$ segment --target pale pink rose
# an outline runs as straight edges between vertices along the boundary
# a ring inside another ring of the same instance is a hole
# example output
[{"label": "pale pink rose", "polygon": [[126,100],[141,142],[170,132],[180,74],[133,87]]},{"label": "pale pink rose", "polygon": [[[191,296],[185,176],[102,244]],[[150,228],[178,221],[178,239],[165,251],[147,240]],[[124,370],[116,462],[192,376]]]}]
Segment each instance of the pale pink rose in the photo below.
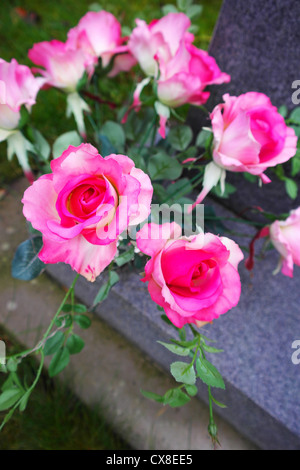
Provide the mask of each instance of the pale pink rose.
[{"label": "pale pink rose", "polygon": [[269,168],[285,162],[295,155],[297,148],[297,138],[293,129],[287,126],[284,119],[265,94],[256,92],[248,92],[237,97],[227,94],[223,96],[224,103],[217,105],[210,115],[211,119],[213,136],[213,162],[207,165],[204,174],[203,190],[199,194],[193,207],[202,201],[213,187],[220,181],[224,185],[226,171],[239,172],[246,172],[260,177],[263,183],[270,183],[271,181],[263,172]]},{"label": "pale pink rose", "polygon": [[122,37],[121,26],[115,16],[105,10],[97,12],[88,12],[81,18],[77,26],[71,29],[68,33],[68,38],[67,42],[68,48],[76,50],[77,49],[82,50],[91,55],[97,58],[101,57],[103,68],[108,65],[113,55],[120,54],[111,72],[110,76],[114,76],[121,71],[128,71],[136,62],[129,52],[128,46],[122,44],[127,39]]},{"label": "pale pink rose", "polygon": [[20,64],[13,58],[10,63],[0,58],[0,141],[5,139],[11,130],[17,128],[20,118],[20,109],[23,104],[29,112],[32,106],[36,101],[36,97],[38,92],[43,85],[45,80],[41,78],[35,78],[32,73],[29,67]]},{"label": "pale pink rose", "polygon": [[149,25],[144,20],[136,19],[137,27],[133,29],[128,42],[129,50],[136,59],[146,75],[152,76],[156,76],[158,71],[157,64],[157,52],[163,57],[166,62],[172,59],[176,54],[182,39],[188,42],[193,42],[194,36],[187,31],[191,24],[190,20],[184,13],[169,13],[160,19],[152,21]]},{"label": "pale pink rose", "polygon": [[200,327],[203,323],[212,321],[238,304],[240,298],[241,288],[240,278],[237,270],[238,264],[243,258],[243,254],[237,244],[230,239],[209,233],[186,237],[182,235],[181,227],[175,223],[162,225],[146,224],[137,234],[137,245],[140,250],[151,257],[145,267],[145,276],[142,282],[148,282],[148,289],[153,301],[162,307],[168,317],[175,326],[180,328],[187,323],[193,323]]},{"label": "pale pink rose", "polygon": [[278,220],[271,224],[269,228],[269,234],[273,245],[277,249],[281,256],[279,268],[284,275],[291,277],[293,277],[293,270],[294,264],[300,267],[300,207],[291,211],[289,217],[284,221]]},{"label": "pale pink rose", "polygon": [[32,223],[33,227],[41,232],[43,236],[43,247],[38,257],[45,263],[53,263],[62,262],[70,264],[72,268],[85,277],[90,281],[94,280],[114,258],[117,248],[117,242],[119,235],[131,225],[140,223],[149,215],[153,189],[149,178],[142,170],[135,168],[133,161],[126,156],[113,154],[103,158],[98,153],[97,149],[89,144],[82,144],[78,147],[69,147],[61,156],[51,162],[52,174],[48,174],[41,177],[26,190],[22,201],[24,205],[23,212],[26,218]]},{"label": "pale pink rose", "polygon": [[70,50],[67,44],[57,40],[53,40],[48,42],[46,41],[34,44],[33,48],[29,50],[28,55],[29,59],[36,65],[44,67],[44,69],[35,69],[33,70],[42,74],[46,79],[47,85],[62,89],[69,93],[75,92],[77,88],[78,83],[86,71],[89,78],[94,70],[95,58],[82,50]]},{"label": "pale pink rose", "polygon": [[220,104],[215,107],[211,114],[212,128],[214,136],[213,151],[213,159],[218,165],[226,170],[238,172],[246,172],[259,176],[268,181],[267,177],[263,174],[266,169],[285,162],[296,154],[297,138],[293,129],[286,126],[284,119],[278,112],[277,108],[273,106],[270,100],[265,94],[256,92],[248,92],[237,97],[226,94],[223,96],[224,104]]},{"label": "pale pink rose", "polygon": [[[187,31],[191,24],[190,20],[184,13],[170,13],[159,20],[155,20],[148,25],[143,20],[136,20],[137,26],[129,37],[128,45],[131,52],[136,59],[146,75],[157,77],[157,98],[166,107],[175,108],[187,103],[201,105],[207,101],[210,93],[204,90],[207,85],[224,83],[230,81],[230,76],[222,72],[214,59],[208,53],[197,48],[192,43],[194,36]],[[160,107],[163,112],[160,116],[160,126],[159,133],[164,139],[166,122],[168,118],[168,112]]]}]

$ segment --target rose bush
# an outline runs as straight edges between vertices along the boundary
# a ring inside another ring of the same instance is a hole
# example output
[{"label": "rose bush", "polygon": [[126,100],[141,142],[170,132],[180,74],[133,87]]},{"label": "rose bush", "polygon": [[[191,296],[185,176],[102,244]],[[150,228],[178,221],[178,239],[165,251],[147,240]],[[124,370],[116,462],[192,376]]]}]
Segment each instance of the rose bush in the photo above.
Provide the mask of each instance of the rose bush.
[{"label": "rose bush", "polygon": [[[237,306],[242,292],[238,267],[244,255],[235,242],[223,235],[227,232],[249,238],[249,232],[240,234],[240,224],[254,225],[255,233],[245,250],[248,254],[245,264],[250,271],[254,265],[254,243],[266,236],[280,253],[282,273],[292,277],[294,265],[300,265],[299,237],[300,209],[293,210],[288,217],[265,212],[261,207],[241,208],[241,217],[229,217],[230,225],[239,222],[238,232],[227,226],[226,218],[215,213],[215,205],[193,212],[193,208],[220,182],[218,197],[226,197],[237,189],[225,182],[226,170],[254,176],[266,183],[272,181],[264,173],[270,167],[283,183],[290,198],[296,199],[298,187],[293,179],[300,171],[300,160],[296,134],[300,135],[299,107],[288,116],[287,108],[277,109],[266,95],[254,91],[238,96],[223,95],[224,100],[209,113],[203,105],[209,96],[206,86],[229,82],[230,76],[220,70],[214,58],[194,44],[191,20],[202,8],[189,2],[178,1],[178,7],[167,5],[164,11],[173,11],[149,23],[138,18],[132,32],[107,11],[89,12],[67,33],[66,42],[55,40],[35,43],[28,54],[41,77],[35,78],[29,69],[13,60],[9,63],[0,59],[0,140],[8,139],[8,157],[16,153],[24,169],[29,170],[27,150],[37,179],[25,192],[22,200],[24,216],[32,225],[29,238],[18,247],[12,263],[12,276],[20,280],[33,280],[45,267],[43,263],[67,263],[78,273],[40,341],[33,348],[10,357],[9,367],[3,371],[10,374],[0,395],[0,410],[10,409],[4,424],[18,407],[24,409],[42,371],[45,356],[53,355],[49,365],[49,374],[54,377],[66,367],[70,354],[80,353],[84,342],[73,330],[75,324],[84,329],[91,323],[84,305],[75,303],[75,284],[80,274],[92,282],[108,267],[100,288],[91,303],[92,309],[106,298],[111,288],[119,279],[118,269],[129,263],[140,271],[145,268],[143,282],[147,283],[150,296],[157,305],[163,320],[175,327],[178,338],[161,344],[174,354],[185,357],[189,362],[175,361],[169,369],[178,384],[162,396],[150,392],[142,393],[164,405],[182,406],[197,394],[197,378],[207,387],[210,414],[208,430],[214,443],[219,442],[212,412],[213,404],[225,407],[212,396],[212,387],[225,389],[223,377],[207,358],[206,353],[220,353],[198,329]],[[31,122],[27,113],[35,102],[37,92],[44,85],[62,90],[67,104],[67,115],[73,113],[80,136],[75,130],[62,133],[49,143]],[[21,362],[32,353],[40,354],[41,363],[32,385],[22,384],[16,373]],[[185,104],[192,104],[201,108],[211,120],[211,129],[205,127],[196,136],[186,120],[188,108]],[[259,216],[268,220],[267,224],[244,218],[251,210],[259,211]],[[128,71],[136,65],[125,78],[111,79],[121,71]],[[292,158],[290,174],[280,165]],[[202,184],[203,188],[195,203],[193,191]],[[147,223],[138,231],[136,241],[132,235],[148,217]],[[84,112],[88,112],[88,125],[86,129]],[[210,231],[204,233],[203,221]]]},{"label": "rose bush", "polygon": [[210,233],[201,233],[195,236],[186,237],[182,236],[182,229],[177,223],[163,225],[147,224],[137,233],[137,244],[139,249],[151,257],[145,267],[145,276],[142,281],[148,282],[148,289],[153,301],[162,307],[168,317],[175,326],[180,328],[187,323],[193,323],[199,326],[220,316],[238,304],[241,290],[240,278],[237,270],[238,264],[243,258],[243,254],[237,244],[226,237],[219,237]]},{"label": "rose bush", "polygon": [[104,158],[99,155],[97,149],[88,144],[83,144],[78,147],[70,147],[58,158],[51,162],[52,174],[43,175],[26,190],[22,199],[24,216],[31,222],[34,228],[43,234],[43,247],[38,257],[45,263],[64,262],[70,264],[72,268],[90,281],[94,281],[99,274],[110,264],[116,254],[118,237],[129,225],[141,223],[149,214],[152,195],[152,187],[149,177],[141,170],[136,168],[132,160],[123,155],[110,155]]}]

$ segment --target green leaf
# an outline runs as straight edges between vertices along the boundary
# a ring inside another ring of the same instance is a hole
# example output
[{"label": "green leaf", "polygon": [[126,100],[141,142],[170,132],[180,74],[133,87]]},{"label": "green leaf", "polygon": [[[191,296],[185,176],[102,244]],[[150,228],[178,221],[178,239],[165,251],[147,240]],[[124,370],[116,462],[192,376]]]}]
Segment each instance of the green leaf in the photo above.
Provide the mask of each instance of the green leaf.
[{"label": "green leaf", "polygon": [[190,19],[194,19],[200,16],[203,10],[203,6],[201,5],[191,5],[186,9],[186,13],[187,15]]},{"label": "green leaf", "polygon": [[291,170],[291,176],[293,177],[297,175],[300,171],[300,154],[299,150],[298,150],[294,157],[291,160],[292,169]]},{"label": "green leaf", "polygon": [[68,348],[70,354],[76,354],[80,353],[83,348],[84,348],[85,344],[84,340],[76,334],[73,334],[69,336],[66,343],[66,347]]},{"label": "green leaf", "polygon": [[278,108],[278,113],[282,115],[285,119],[286,118],[288,113],[288,109],[286,105],[283,105]]},{"label": "green leaf", "polygon": [[34,279],[41,273],[45,266],[45,264],[38,258],[38,254],[41,249],[43,244],[42,237],[34,237],[25,241],[19,245],[15,253],[12,263],[12,276],[16,279],[28,281]]},{"label": "green leaf", "polygon": [[192,192],[193,190],[192,184],[190,182],[188,178],[182,178],[171,184],[170,183],[166,189],[166,192],[169,198],[168,201],[169,203],[173,201],[173,199],[175,203],[178,199],[178,195],[183,196],[184,194],[188,194]]},{"label": "green leaf", "polygon": [[300,107],[298,107],[294,109],[291,113],[289,117],[289,120],[293,121],[295,124],[299,124],[300,126]]},{"label": "green leaf", "polygon": [[186,363],[178,361],[171,364],[170,369],[171,373],[177,382],[179,382],[191,385],[195,384],[196,378],[194,367]]},{"label": "green leaf", "polygon": [[76,147],[80,145],[82,142],[81,138],[77,132],[75,131],[69,131],[59,136],[55,141],[53,145],[53,151],[52,151],[54,159],[60,157],[65,150],[71,145]]},{"label": "green leaf", "polygon": [[177,3],[176,1],[178,8],[182,11],[184,11],[192,4],[193,0],[177,0]]},{"label": "green leaf", "polygon": [[173,353],[180,356],[188,356],[190,352],[190,349],[183,348],[180,346],[173,344],[165,343],[160,341],[156,341],[160,344]]},{"label": "green leaf", "polygon": [[224,404],[218,401],[211,395],[211,398],[214,403],[221,408],[226,408],[228,407]]},{"label": "green leaf", "polygon": [[18,124],[18,129],[22,129],[27,123],[29,119],[29,112],[25,106],[23,104],[20,109],[20,118]]},{"label": "green leaf", "polygon": [[16,403],[22,396],[24,392],[18,388],[14,388],[6,390],[0,395],[0,411],[3,411],[8,409]]},{"label": "green leaf", "polygon": [[229,183],[226,182],[225,185],[225,189],[223,193],[222,193],[220,185],[218,185],[212,188],[211,192],[217,196],[221,198],[228,198],[229,196],[237,191],[237,188]]},{"label": "green leaf", "polygon": [[212,132],[209,131],[205,129],[202,129],[197,136],[196,141],[195,143],[197,147],[206,148],[208,141],[210,141],[210,140],[212,136]]},{"label": "green leaf", "polygon": [[17,361],[11,358],[7,361],[7,362],[6,366],[8,371],[12,372],[16,372],[18,367],[18,365]]},{"label": "green leaf", "polygon": [[32,129],[34,141],[34,147],[36,151],[38,156],[41,157],[41,160],[46,161],[48,160],[51,152],[51,148],[48,142],[47,141],[40,132],[36,129]]},{"label": "green leaf", "polygon": [[198,341],[199,341],[197,337],[190,341],[185,341],[171,340],[176,344],[177,344],[182,347],[192,349],[197,345]]},{"label": "green leaf", "polygon": [[208,352],[211,353],[220,353],[224,351],[222,349],[218,349],[208,345],[207,344],[203,342],[202,345],[203,349]]},{"label": "green leaf", "polygon": [[89,11],[99,12],[100,11],[103,9],[101,5],[99,3],[95,2],[94,2],[90,4],[88,8]]},{"label": "green leaf", "polygon": [[187,385],[186,383],[185,388],[187,392],[190,396],[196,396],[198,391],[197,386],[195,385]]},{"label": "green leaf", "polygon": [[119,256],[115,258],[115,262],[119,267],[131,261],[134,257],[134,247],[132,244],[129,249],[124,252],[122,252]]},{"label": "green leaf", "polygon": [[167,136],[167,140],[174,149],[179,151],[183,151],[188,147],[191,142],[193,137],[193,133],[191,128],[189,126],[183,125],[182,126],[178,126],[171,128]]},{"label": "green leaf", "polygon": [[64,341],[65,337],[64,333],[61,331],[57,331],[54,335],[47,340],[44,347],[44,352],[45,356],[54,354],[62,345]]},{"label": "green leaf", "polygon": [[88,316],[84,315],[75,315],[74,317],[74,321],[77,323],[80,328],[85,329],[89,328],[91,325],[91,320]]},{"label": "green leaf", "polygon": [[94,306],[100,302],[104,301],[108,296],[110,289],[119,281],[119,277],[117,273],[114,271],[110,271],[108,281],[104,284],[101,287],[96,296],[94,300],[93,305]]},{"label": "green leaf", "polygon": [[245,172],[244,171],[243,175],[246,180],[252,183],[256,183],[258,178],[257,175],[253,175],[249,173]]},{"label": "green leaf", "polygon": [[69,350],[65,347],[63,347],[58,350],[53,356],[49,366],[49,377],[53,377],[60,373],[68,364],[70,360],[70,355]]},{"label": "green leaf", "polygon": [[20,412],[22,412],[26,409],[29,398],[31,394],[31,392],[29,389],[23,396],[20,403],[19,408]]},{"label": "green leaf", "polygon": [[164,397],[163,405],[168,405],[173,408],[182,406],[184,405],[190,401],[190,397],[186,395],[183,391],[177,388],[169,390],[165,393]]},{"label": "green leaf", "polygon": [[76,313],[81,314],[86,312],[87,310],[87,309],[86,305],[78,303],[76,304],[74,304],[73,308],[73,312]]},{"label": "green leaf", "polygon": [[100,152],[102,157],[109,156],[107,155],[119,153],[118,152],[117,149],[112,145],[110,141],[106,136],[100,134],[98,135],[100,142]]},{"label": "green leaf", "polygon": [[196,361],[196,365],[197,375],[204,383],[210,386],[218,388],[225,389],[225,385],[222,377],[218,370],[210,362],[203,358],[198,357]]},{"label": "green leaf", "polygon": [[286,191],[290,198],[292,199],[296,199],[298,192],[298,187],[295,181],[291,179],[287,178],[285,180],[285,185]]},{"label": "green leaf", "polygon": [[152,392],[145,391],[141,389],[140,391],[142,394],[144,396],[149,399],[153,400],[159,403],[163,403],[164,401],[164,397],[160,395],[156,394]]},{"label": "green leaf", "polygon": [[165,152],[160,152],[152,156],[148,165],[148,171],[150,176],[152,180],[175,180],[179,178],[183,170],[182,165],[174,158],[169,157]]},{"label": "green leaf", "polygon": [[169,13],[178,13],[178,10],[175,5],[169,4],[162,6],[162,12],[164,16],[168,14]]},{"label": "green leaf", "polygon": [[125,138],[125,133],[122,126],[120,124],[113,121],[106,121],[102,127],[101,126],[100,132],[101,136],[106,136],[109,141],[112,145],[112,146],[116,148],[118,152],[122,151],[124,148],[126,137]]}]

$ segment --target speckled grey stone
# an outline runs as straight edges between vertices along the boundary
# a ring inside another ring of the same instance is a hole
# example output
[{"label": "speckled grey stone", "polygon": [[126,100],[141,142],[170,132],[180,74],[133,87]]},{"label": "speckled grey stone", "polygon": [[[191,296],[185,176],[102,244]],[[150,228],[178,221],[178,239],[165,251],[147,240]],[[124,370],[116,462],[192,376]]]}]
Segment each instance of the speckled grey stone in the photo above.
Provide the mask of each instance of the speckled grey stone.
[{"label": "speckled grey stone", "polygon": [[[300,80],[300,62],[299,58],[300,38],[299,20],[300,16],[300,2],[296,0],[254,0],[250,1],[240,0],[224,0],[209,50],[210,54],[215,58],[222,71],[231,75],[231,83],[210,87],[211,97],[205,105],[209,110],[222,101],[222,95],[226,93],[237,95],[250,91],[262,92],[268,95],[275,106],[287,105],[290,110],[296,106],[292,101],[292,83],[296,80]],[[267,211],[272,211],[276,213],[286,212],[300,205],[300,196],[294,201],[287,196],[282,182],[277,180],[270,170],[265,172],[273,180],[272,184],[266,185],[261,189],[245,180],[240,174],[227,173],[227,181],[238,187],[239,191],[225,201],[230,208],[238,212],[248,205],[260,205]],[[203,113],[196,108],[192,108],[189,117],[189,121],[195,132],[200,129],[202,125],[210,125],[210,121],[205,118]]]}]

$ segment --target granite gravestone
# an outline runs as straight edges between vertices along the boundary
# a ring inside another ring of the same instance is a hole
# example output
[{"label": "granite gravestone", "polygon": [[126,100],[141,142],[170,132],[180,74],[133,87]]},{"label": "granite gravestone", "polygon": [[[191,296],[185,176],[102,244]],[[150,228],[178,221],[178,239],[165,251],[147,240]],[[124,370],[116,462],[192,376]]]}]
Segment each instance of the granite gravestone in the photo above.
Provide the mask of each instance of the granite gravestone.
[{"label": "granite gravestone", "polygon": [[[212,110],[215,105],[222,102],[222,95],[226,93],[237,95],[250,91],[255,91],[267,94],[275,106],[286,105],[290,111],[297,105],[297,89],[291,87],[298,79],[300,85],[300,59],[299,55],[300,41],[300,30],[299,26],[300,10],[300,2],[296,0],[253,0],[249,2],[242,0],[224,0],[211,43],[209,52],[216,60],[222,71],[231,75],[231,82],[220,86],[214,86],[210,88],[211,96],[206,105],[207,109]],[[300,193],[296,200],[290,199],[285,192],[284,183],[277,180],[270,170],[265,173],[272,179],[272,183],[259,188],[257,184],[246,181],[242,175],[227,172],[227,181],[233,183],[239,190],[227,200],[222,200],[223,204],[238,212],[246,206],[253,205],[260,205],[267,211],[272,211],[276,213],[286,212],[300,205]],[[203,119],[203,114],[194,108],[191,111],[189,120],[195,131],[205,124],[211,124]]]}]

